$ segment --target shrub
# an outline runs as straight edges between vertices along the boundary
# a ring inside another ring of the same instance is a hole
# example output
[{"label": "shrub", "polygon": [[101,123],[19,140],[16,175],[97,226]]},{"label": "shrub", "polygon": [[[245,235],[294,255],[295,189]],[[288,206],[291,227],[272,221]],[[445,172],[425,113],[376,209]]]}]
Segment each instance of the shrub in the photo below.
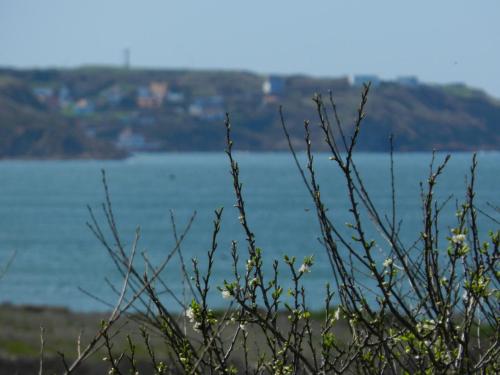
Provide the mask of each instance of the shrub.
[{"label": "shrub", "polygon": [[[465,200],[456,213],[456,225],[443,244],[439,231],[439,220],[443,206],[434,197],[435,188],[450,156],[437,164],[433,154],[428,180],[422,186],[422,225],[418,242],[408,246],[399,238],[399,223],[395,209],[396,199],[391,139],[391,172],[392,212],[386,215],[375,208],[353,157],[362,126],[369,89],[369,84],[363,90],[352,134],[345,134],[332,93],[326,102],[318,94],[314,99],[321,131],[331,154],[332,164],[341,171],[346,188],[352,222],[348,224],[350,232],[347,236],[324,203],[315,171],[309,121],[304,123],[307,166],[302,166],[292,145],[283,114],[280,109],[283,130],[299,172],[314,204],[323,246],[333,273],[325,292],[324,312],[311,312],[307,306],[303,277],[314,268],[314,258],[285,257],[282,261],[288,270],[292,287],[286,291],[278,276],[279,260],[272,261],[272,272],[264,273],[265,251],[259,248],[248,218],[239,166],[233,154],[230,118],[226,117],[226,145],[239,219],[246,237],[245,251],[237,242],[232,242],[232,278],[217,288],[230,303],[223,312],[210,307],[207,298],[209,291],[214,289],[211,279],[223,209],[215,210],[211,247],[207,255],[207,266],[203,270],[198,260],[192,260],[193,277],[189,277],[180,247],[191,226],[194,216],[180,233],[172,220],[177,243],[161,264],[154,265],[145,257],[146,270],[142,271],[135,260],[139,234],[138,230],[130,252],[126,251],[117,228],[104,174],[103,178],[106,200],[103,211],[110,238],[92,210],[90,226],[123,277],[123,284],[117,292],[119,298],[111,315],[73,364],[65,366],[69,374],[103,343],[107,350],[110,373],[123,374],[123,362],[136,374],[135,344],[129,338],[129,350],[123,353],[113,353],[111,329],[122,315],[134,309],[134,316],[145,325],[142,332],[153,374],[180,373],[190,374],[221,373],[322,374],[361,373],[370,374],[499,373],[499,276],[498,266],[500,231],[491,231],[487,241],[479,237],[474,191],[476,160],[473,156]],[[179,296],[175,296],[185,312],[180,316],[169,306],[162,302],[161,293],[171,293],[161,275],[166,266],[177,254],[181,262],[185,284],[193,296],[187,305]],[[159,334],[168,347],[160,353],[150,345],[149,336]],[[378,231],[386,242],[377,243],[365,236],[370,225]],[[360,275],[371,280],[370,287],[360,281]],[[383,262],[374,252],[383,254]]]}]

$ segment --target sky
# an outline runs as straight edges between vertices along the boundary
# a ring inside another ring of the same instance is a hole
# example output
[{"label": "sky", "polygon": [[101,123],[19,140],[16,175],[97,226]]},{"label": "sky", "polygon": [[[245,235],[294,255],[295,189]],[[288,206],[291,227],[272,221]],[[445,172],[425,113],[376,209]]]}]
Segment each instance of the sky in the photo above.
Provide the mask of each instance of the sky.
[{"label": "sky", "polygon": [[422,81],[430,83],[466,83],[500,98],[500,0],[418,0],[309,0],[255,0],[249,1],[227,0],[140,0],[0,0],[0,65],[20,68],[75,67],[86,65],[121,65],[124,60],[124,49],[129,48],[133,67],[215,69],[253,71],[259,73],[302,74],[323,77],[363,74],[376,74],[385,80],[404,75],[415,75]]}]

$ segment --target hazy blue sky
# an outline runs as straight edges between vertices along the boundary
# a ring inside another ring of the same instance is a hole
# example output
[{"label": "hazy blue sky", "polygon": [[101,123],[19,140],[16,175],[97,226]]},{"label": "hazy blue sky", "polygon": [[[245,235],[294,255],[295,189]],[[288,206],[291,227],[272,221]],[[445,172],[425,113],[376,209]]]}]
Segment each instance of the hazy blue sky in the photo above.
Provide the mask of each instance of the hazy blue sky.
[{"label": "hazy blue sky", "polygon": [[124,48],[130,48],[132,66],[148,67],[245,69],[263,73],[304,73],[317,76],[336,76],[348,74],[373,73],[387,79],[400,75],[415,75],[427,82],[463,82],[486,90],[500,98],[500,1],[496,0],[424,0],[416,1],[394,0],[324,0],[320,1],[270,0],[239,1],[235,0],[140,0],[0,0],[0,66],[33,67],[71,67],[86,64],[122,64]]}]

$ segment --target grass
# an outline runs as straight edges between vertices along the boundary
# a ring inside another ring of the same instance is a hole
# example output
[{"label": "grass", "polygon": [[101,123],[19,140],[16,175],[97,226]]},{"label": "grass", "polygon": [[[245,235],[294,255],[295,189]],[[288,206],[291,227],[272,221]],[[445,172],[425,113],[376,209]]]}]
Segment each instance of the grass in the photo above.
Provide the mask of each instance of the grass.
[{"label": "grass", "polygon": [[39,355],[40,348],[34,347],[32,343],[28,343],[23,341],[15,340],[4,339],[0,339],[0,352],[5,354],[9,357],[35,357]]}]

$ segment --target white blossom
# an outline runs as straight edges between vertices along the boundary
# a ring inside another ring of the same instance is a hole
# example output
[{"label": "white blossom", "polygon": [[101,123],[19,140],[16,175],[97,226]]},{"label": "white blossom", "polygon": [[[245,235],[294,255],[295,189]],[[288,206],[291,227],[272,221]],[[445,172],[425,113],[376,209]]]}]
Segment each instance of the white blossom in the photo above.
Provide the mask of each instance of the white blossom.
[{"label": "white blossom", "polygon": [[246,270],[249,271],[253,268],[254,264],[253,260],[249,259],[248,258],[246,265]]},{"label": "white blossom", "polygon": [[464,290],[463,295],[462,293],[462,298],[464,302],[464,303],[468,303],[469,298],[469,294],[467,290]]},{"label": "white blossom", "polygon": [[383,266],[386,268],[390,267],[392,265],[393,261],[391,258],[387,258],[383,263]]},{"label": "white blossom", "polygon": [[340,318],[340,308],[337,308],[334,313],[333,315],[333,319],[336,321],[338,321]]},{"label": "white blossom", "polygon": [[417,324],[417,330],[422,331],[420,330],[425,330],[429,331],[434,330],[436,326],[436,322],[434,320],[430,319],[431,320],[425,320]]},{"label": "white blossom", "polygon": [[465,234],[456,234],[451,237],[451,241],[455,244],[461,244],[465,242],[466,238]]},{"label": "white blossom", "polygon": [[221,293],[223,298],[226,299],[230,299],[232,296],[230,291],[226,289],[223,289]]},{"label": "white blossom", "polygon": [[301,273],[306,273],[310,272],[310,266],[304,263],[300,266],[299,271]]},{"label": "white blossom", "polygon": [[195,320],[195,316],[194,311],[192,307],[189,307],[185,312],[185,316],[193,323]]},{"label": "white blossom", "polygon": [[196,322],[193,326],[193,330],[197,332],[200,332],[201,330],[201,324],[200,322]]}]

